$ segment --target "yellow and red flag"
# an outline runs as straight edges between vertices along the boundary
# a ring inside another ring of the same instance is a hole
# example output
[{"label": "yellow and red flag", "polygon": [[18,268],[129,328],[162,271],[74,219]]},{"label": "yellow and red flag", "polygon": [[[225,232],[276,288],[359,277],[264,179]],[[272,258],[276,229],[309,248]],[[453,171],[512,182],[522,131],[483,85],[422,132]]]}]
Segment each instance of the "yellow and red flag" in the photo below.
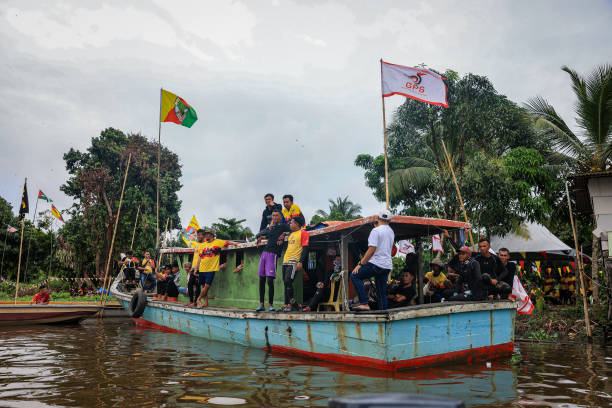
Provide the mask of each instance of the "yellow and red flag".
[{"label": "yellow and red flag", "polygon": [[182,232],[182,240],[186,243],[187,247],[191,247],[191,244],[196,241],[197,236],[197,230],[200,229],[199,224],[194,214],[187,228]]},{"label": "yellow and red flag", "polygon": [[194,109],[182,98],[172,93],[162,89],[161,94],[160,121],[163,122],[171,122],[190,128],[197,120],[197,115]]},{"label": "yellow and red flag", "polygon": [[54,217],[63,222],[65,222],[64,221],[60,213],[57,209],[52,203],[51,206],[51,212]]}]

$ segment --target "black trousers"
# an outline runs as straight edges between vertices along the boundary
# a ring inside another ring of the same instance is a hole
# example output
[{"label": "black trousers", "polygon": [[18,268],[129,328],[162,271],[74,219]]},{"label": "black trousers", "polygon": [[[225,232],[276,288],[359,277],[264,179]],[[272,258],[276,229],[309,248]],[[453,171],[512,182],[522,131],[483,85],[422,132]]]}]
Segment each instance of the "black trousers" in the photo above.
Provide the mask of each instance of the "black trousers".
[{"label": "black trousers", "polygon": [[187,286],[189,295],[190,303],[194,303],[198,298],[200,294],[201,290],[201,286],[199,282],[198,278],[199,277],[194,274],[190,274],[189,277]]},{"label": "black trousers", "polygon": [[317,289],[313,296],[307,303],[311,311],[316,311],[319,304],[320,303],[325,301],[329,299],[330,293],[330,288],[325,286],[322,288],[317,288]]},{"label": "black trousers", "polygon": [[283,277],[285,293],[284,304],[287,306],[294,297],[294,293],[293,284],[296,274],[297,270],[297,264],[283,264]]},{"label": "black trousers", "polygon": [[274,297],[274,280],[275,278],[270,276],[266,277],[261,277],[260,275],[259,280],[259,289],[260,303],[264,304],[265,293],[266,281],[268,285],[268,296],[269,304],[272,305]]}]

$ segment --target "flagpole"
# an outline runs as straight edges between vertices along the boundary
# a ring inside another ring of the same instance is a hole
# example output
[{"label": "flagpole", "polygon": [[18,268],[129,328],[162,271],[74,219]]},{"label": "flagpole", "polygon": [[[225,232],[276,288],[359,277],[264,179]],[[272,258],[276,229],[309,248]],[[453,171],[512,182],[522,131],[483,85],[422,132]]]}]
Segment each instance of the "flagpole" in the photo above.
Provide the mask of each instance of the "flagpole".
[{"label": "flagpole", "polygon": [[51,240],[50,258],[49,267],[48,278],[50,278],[51,274],[52,265],[53,249],[53,230],[52,232],[53,219],[51,219],[50,232],[51,237],[50,242]]},{"label": "flagpole", "polygon": [[159,248],[160,231],[159,228],[159,205],[160,207],[159,201],[160,177],[161,155],[161,118],[162,100],[163,88],[160,88],[160,104],[158,122],[158,158],[157,181],[157,195],[156,218],[156,240],[155,249]]},{"label": "flagpole", "polygon": [[382,74],[383,66],[383,61],[381,57],[380,61],[381,77],[381,88],[382,110],[383,125],[384,145],[385,172],[385,189],[386,207],[389,211],[389,188],[388,165],[387,142],[386,122],[385,111],[385,99],[383,89],[383,78]]},{"label": "flagpole", "polygon": [[119,205],[112,237],[107,260],[105,274],[100,301],[104,300],[104,290],[108,277],[111,259],[117,230],[120,213],[124,194],[127,178],[128,173],[131,160],[131,152],[128,157],[124,178],[123,185],[120,197]]},{"label": "flagpole", "polygon": [[[456,177],[454,171],[448,152],[445,145],[444,140],[441,140],[442,144],[445,154],[453,179],[456,189],[460,203],[461,207],[466,223],[469,223],[468,219],[462,198]],[[469,231],[470,240],[472,244],[472,247],[475,251],[475,245],[472,234],[471,229]]]},{"label": "flagpole", "polygon": [[3,276],[3,269],[5,253],[6,245],[8,234],[8,224],[7,227],[5,235],[5,239],[3,248],[2,261],[2,265],[0,271],[0,277]]},{"label": "flagpole", "polygon": [[[29,255],[31,244],[31,238],[31,233],[28,239],[28,245],[26,259],[26,263],[24,273],[24,281],[26,278],[28,269],[29,261]],[[36,232],[35,219],[36,219],[37,211],[37,207],[39,199],[37,194],[37,200],[35,205],[35,209],[33,219],[34,233]]]},{"label": "flagpole", "polygon": [[138,220],[139,216],[140,209],[141,205],[139,205],[137,209],[137,213],[134,225],[132,237],[130,246],[130,250],[132,250],[135,237],[135,233]]},{"label": "flagpole", "polygon": [[[23,237],[25,222],[25,214],[24,212],[22,219],[20,243],[19,252],[18,268],[18,272],[16,282],[16,286],[14,303],[17,304],[18,291],[19,285],[20,274],[21,262],[22,253]],[[25,190],[25,186],[27,185],[27,178],[25,178],[24,187],[25,194],[27,195],[27,190]],[[22,195],[22,201],[20,204],[20,211],[23,207],[22,208],[23,201],[23,193]]]}]

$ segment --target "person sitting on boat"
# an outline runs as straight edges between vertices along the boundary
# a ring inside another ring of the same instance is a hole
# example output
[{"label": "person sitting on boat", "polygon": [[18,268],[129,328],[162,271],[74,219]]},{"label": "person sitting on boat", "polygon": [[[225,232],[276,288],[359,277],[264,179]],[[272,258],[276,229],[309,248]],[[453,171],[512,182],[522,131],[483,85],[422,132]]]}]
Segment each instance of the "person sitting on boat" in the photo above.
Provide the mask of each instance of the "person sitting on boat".
[{"label": "person sitting on boat", "polygon": [[269,227],[257,233],[255,237],[257,238],[256,244],[259,245],[263,237],[266,236],[267,242],[260,257],[259,270],[258,268],[259,284],[260,305],[255,311],[264,311],[264,304],[266,281],[268,286],[268,311],[274,311],[273,303],[274,293],[274,281],[276,274],[276,269],[277,259],[281,254],[284,242],[284,234],[290,231],[290,225],[282,223],[282,213],[275,209],[272,213],[272,218]]},{"label": "person sitting on boat", "polygon": [[273,211],[277,210],[282,212],[282,208],[281,204],[274,202],[274,195],[271,193],[267,193],[264,198],[266,205],[262,213],[262,217],[260,225],[259,232],[267,228],[271,222],[272,216]]},{"label": "person sitting on boat", "polygon": [[302,218],[304,224],[306,223],[305,218],[299,206],[293,203],[294,198],[291,194],[287,194],[283,196],[283,205],[282,214],[284,218],[285,223],[289,223],[292,218],[298,217]]},{"label": "person sitting on boat", "polygon": [[[316,270],[318,281],[315,285],[316,289],[314,294],[308,301],[304,302],[305,305],[302,310],[305,311],[317,311],[318,304],[329,299],[331,291],[331,285],[333,281],[338,285],[340,278],[340,274],[342,266],[341,257],[340,255],[336,255],[333,262],[334,266],[333,272],[327,280],[325,277],[326,273],[325,272],[326,269],[323,262],[317,262],[318,266]],[[338,295],[339,287],[336,285],[336,289],[333,300],[335,301]]]},{"label": "person sitting on boat", "polygon": [[201,243],[199,257],[196,262],[195,268],[198,270],[198,276],[199,282],[202,287],[201,292],[196,302],[199,307],[208,307],[208,292],[212,284],[216,272],[226,268],[226,263],[220,264],[221,253],[221,249],[230,245],[238,245],[238,242],[222,240],[216,238],[214,229],[204,229],[205,242]]},{"label": "person sitting on boat", "polygon": [[166,278],[171,270],[170,265],[165,265],[155,274],[156,282],[156,293],[152,299],[163,300],[166,293],[167,284],[166,283]]},{"label": "person sitting on boat", "polygon": [[180,273],[178,263],[176,260],[172,264],[170,272],[165,278],[166,290],[163,300],[166,301],[177,302],[178,300],[180,279]]},{"label": "person sitting on boat", "polygon": [[[506,248],[500,248],[498,251],[498,256],[501,262],[502,266],[502,271],[498,277],[498,281],[502,282],[507,284],[507,285],[510,290],[506,297],[509,299],[512,299],[511,293],[514,282],[514,277],[516,273],[516,264],[509,261],[510,257],[510,251]],[[501,295],[503,300],[503,295]]]},{"label": "person sitting on boat", "polygon": [[388,305],[389,309],[397,308],[415,304],[417,296],[416,288],[414,284],[415,276],[413,272],[409,270],[404,270],[400,278],[400,283],[390,288],[387,295]]},{"label": "person sitting on boat", "polygon": [[153,281],[153,271],[155,267],[155,263],[153,259],[151,259],[150,252],[146,250],[142,263],[137,268],[140,272],[140,280],[142,289],[148,293],[149,283]]},{"label": "person sitting on boat", "polygon": [[472,252],[471,248],[467,246],[459,247],[457,263],[453,265],[454,272],[448,275],[456,277],[459,286],[455,288],[457,294],[449,298],[450,301],[479,301],[485,298],[483,287],[482,276],[480,270],[480,265],[471,256]]},{"label": "person sitting on boat", "polygon": [[363,279],[375,278],[379,310],[383,310],[387,309],[387,277],[393,266],[391,254],[395,236],[393,231],[389,225],[392,215],[387,209],[381,211],[368,238],[368,248],[364,256],[352,272],[351,276],[351,280],[359,297],[359,305],[354,307],[355,310],[370,310],[368,303],[368,299],[364,288]]},{"label": "person sitting on boat", "polygon": [[479,264],[483,280],[485,294],[489,299],[493,299],[499,296],[506,298],[511,292],[511,287],[506,285],[503,281],[499,281],[498,276],[502,273],[503,267],[501,261],[498,256],[491,251],[490,242],[488,238],[481,238],[478,243],[479,254],[477,254],[474,258]]},{"label": "person sitting on boat", "polygon": [[424,291],[425,297],[424,299],[425,303],[435,303],[440,302],[445,295],[448,287],[448,279],[442,271],[444,264],[440,259],[433,259],[430,264],[431,270],[425,274],[424,278],[426,285]]},{"label": "person sitting on boat", "polygon": [[136,271],[136,268],[138,264],[138,259],[133,256],[133,252],[131,250],[127,251],[126,255],[118,264],[123,267],[124,279],[124,283],[126,286],[131,285],[136,285],[136,279],[135,275]]},{"label": "person sitting on boat", "polygon": [[39,288],[39,290],[34,296],[30,302],[30,304],[40,304],[45,305],[49,304],[50,300],[50,296],[49,295],[47,286],[43,284]]},{"label": "person sitting on boat", "polygon": [[291,219],[289,226],[292,232],[289,236],[287,248],[284,255],[283,262],[283,278],[285,294],[283,311],[287,312],[293,310],[299,310],[298,306],[294,298],[294,291],[293,286],[295,277],[298,272],[303,270],[303,265],[307,265],[308,257],[309,233],[302,228],[304,224],[302,217],[296,217]]}]

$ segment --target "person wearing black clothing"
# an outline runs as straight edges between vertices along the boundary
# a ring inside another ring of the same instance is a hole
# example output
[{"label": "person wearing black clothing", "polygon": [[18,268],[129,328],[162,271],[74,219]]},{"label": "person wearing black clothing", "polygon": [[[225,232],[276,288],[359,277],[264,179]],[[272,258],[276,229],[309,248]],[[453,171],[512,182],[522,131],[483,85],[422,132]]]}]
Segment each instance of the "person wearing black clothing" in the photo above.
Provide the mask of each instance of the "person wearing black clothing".
[{"label": "person wearing black clothing", "polygon": [[[514,278],[516,271],[516,264],[512,262],[509,262],[510,256],[510,251],[506,248],[500,248],[498,251],[498,255],[501,262],[502,267],[502,271],[498,276],[498,280],[500,283],[502,282],[508,285],[506,289],[507,294],[505,297],[510,297],[512,289],[514,282]],[[504,298],[503,294],[500,295]]]},{"label": "person wearing black clothing", "polygon": [[201,292],[201,285],[199,284],[199,280],[197,274],[191,269],[192,263],[187,261],[184,266],[184,267],[188,274],[187,286],[190,303],[188,304],[191,306],[196,306],[196,303],[195,303]]},{"label": "person wearing black clothing", "polygon": [[490,241],[486,238],[481,238],[478,243],[479,253],[473,258],[479,263],[482,276],[483,276],[483,284],[486,296],[491,299],[506,292],[504,285],[499,284],[497,276],[502,272],[502,267],[500,259],[494,254],[490,252]]},{"label": "person wearing black clothing", "polygon": [[407,270],[402,273],[401,277],[400,284],[389,289],[387,296],[388,300],[388,307],[389,309],[402,307],[410,305],[418,295],[414,284],[415,276],[411,271]]},{"label": "person wearing black clothing", "polygon": [[176,261],[172,264],[170,273],[165,277],[166,290],[163,301],[178,301],[179,290],[178,287],[178,282],[180,279],[180,274],[178,264]]},{"label": "person wearing black clothing", "polygon": [[276,210],[280,211],[282,216],[282,205],[280,204],[274,203],[274,195],[270,193],[267,193],[264,198],[266,203],[266,206],[263,211],[259,230],[261,231],[267,228],[271,221],[273,211]]},{"label": "person wearing black clothing", "polygon": [[453,267],[455,273],[449,275],[456,275],[458,276],[456,291],[459,293],[447,300],[454,301],[479,301],[484,299],[485,295],[483,287],[482,276],[480,270],[480,265],[471,257],[472,251],[470,247],[464,246],[459,249],[457,260],[457,262]]},{"label": "person wearing black clothing", "polygon": [[325,265],[325,260],[323,255],[317,263],[316,273],[317,277],[316,290],[313,295],[305,304],[303,311],[317,311],[319,303],[327,301],[329,299],[331,291],[331,283],[336,281],[336,289],[334,295],[334,302],[337,298],[339,290],[338,283],[340,279],[339,275],[342,267],[340,255],[336,255],[334,262],[333,260],[334,267],[333,272],[330,276]]}]

